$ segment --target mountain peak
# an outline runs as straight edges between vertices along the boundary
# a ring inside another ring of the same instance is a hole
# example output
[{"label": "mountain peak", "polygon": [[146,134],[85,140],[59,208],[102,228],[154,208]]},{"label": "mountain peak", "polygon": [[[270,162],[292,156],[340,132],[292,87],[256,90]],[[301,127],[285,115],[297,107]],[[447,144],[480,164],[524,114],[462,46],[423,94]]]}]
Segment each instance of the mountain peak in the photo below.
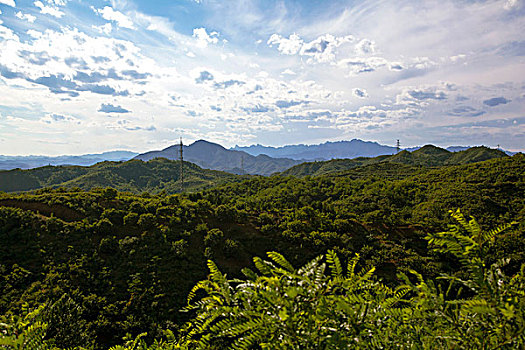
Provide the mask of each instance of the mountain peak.
[{"label": "mountain peak", "polygon": [[201,149],[204,148],[218,148],[224,150],[226,150],[222,145],[204,140],[200,139],[202,140],[198,140],[186,147],[197,148]]},{"label": "mountain peak", "polygon": [[451,152],[445,149],[432,145],[428,144],[430,145],[426,145],[413,152],[415,154],[447,154]]}]

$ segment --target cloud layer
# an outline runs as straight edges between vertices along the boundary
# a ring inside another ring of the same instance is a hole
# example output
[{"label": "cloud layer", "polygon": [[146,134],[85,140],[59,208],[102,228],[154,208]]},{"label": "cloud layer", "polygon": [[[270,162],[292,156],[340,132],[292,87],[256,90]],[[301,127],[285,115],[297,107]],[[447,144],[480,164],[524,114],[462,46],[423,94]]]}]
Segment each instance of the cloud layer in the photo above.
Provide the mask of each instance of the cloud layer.
[{"label": "cloud layer", "polygon": [[49,153],[84,153],[123,148],[139,151],[162,148],[182,136],[188,141],[205,138],[226,145],[259,143],[275,145],[358,138],[393,144],[397,138],[408,146],[426,143],[499,145],[509,149],[522,149],[525,136],[523,109],[525,98],[525,47],[521,30],[525,25],[525,8],[520,0],[491,0],[471,2],[403,0],[399,2],[367,1],[341,1],[325,7],[313,1],[296,2],[230,1],[199,1],[164,7],[131,1],[93,1],[88,4],[63,0],[41,0],[22,4],[13,0],[0,0],[0,136],[0,147],[12,154]]}]

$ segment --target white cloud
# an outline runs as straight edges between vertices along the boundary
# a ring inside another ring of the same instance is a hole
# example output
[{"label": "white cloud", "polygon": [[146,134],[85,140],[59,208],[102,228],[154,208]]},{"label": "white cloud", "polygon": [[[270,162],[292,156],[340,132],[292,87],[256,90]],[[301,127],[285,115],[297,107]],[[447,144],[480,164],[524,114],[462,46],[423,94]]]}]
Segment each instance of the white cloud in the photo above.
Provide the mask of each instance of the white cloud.
[{"label": "white cloud", "polygon": [[32,37],[32,38],[37,39],[41,37],[43,33],[32,29],[31,29],[27,31],[27,34]]},{"label": "white cloud", "polygon": [[504,6],[505,9],[508,10],[516,9],[521,7],[522,5],[522,0],[507,0]]},{"label": "white cloud", "polygon": [[375,43],[372,41],[367,39],[363,39],[358,43],[356,44],[355,49],[356,53],[360,54],[361,55],[371,54],[375,53]]},{"label": "white cloud", "polygon": [[44,5],[41,1],[35,1],[34,4],[36,7],[40,8],[40,12],[43,14],[47,14],[53,16],[57,18],[60,18],[64,16],[64,13],[57,8],[57,7],[52,5],[48,6]]},{"label": "white cloud", "polygon": [[93,24],[92,28],[99,32],[99,33],[109,35],[112,31],[112,24],[110,23],[106,23],[106,24],[99,26],[94,26]]},{"label": "white cloud", "polygon": [[16,7],[16,4],[14,0],[0,0],[0,4],[2,4],[13,7]]},{"label": "white cloud", "polygon": [[404,88],[402,92],[396,96],[396,105],[408,105],[422,107],[428,106],[432,102],[446,100],[448,97],[446,93],[438,87],[430,86],[431,87]]},{"label": "white cloud", "polygon": [[207,32],[205,28],[201,27],[202,28],[195,28],[193,31],[193,37],[196,38],[196,46],[202,48],[204,48],[208,46],[208,44],[217,44],[218,42],[219,33],[215,31],[214,31],[209,34]]},{"label": "white cloud", "polygon": [[[55,19],[38,16],[38,31],[16,26],[17,22],[0,25],[0,60],[3,74],[0,95],[9,115],[20,117],[15,126],[32,134],[18,133],[18,139],[29,139],[37,133],[41,141],[59,138],[65,142],[58,151],[49,146],[45,151],[66,152],[78,141],[90,147],[112,148],[119,136],[126,140],[133,131],[133,146],[141,151],[171,144],[174,130],[197,139],[211,137],[228,145],[235,142],[303,142],[350,137],[386,139],[401,130],[426,139],[425,130],[455,123],[460,118],[492,118],[494,114],[512,121],[523,101],[523,80],[517,72],[523,72],[523,12],[516,10],[524,2],[515,0],[419,2],[408,0],[401,6],[394,2],[372,1],[337,9],[342,16],[334,15],[335,4],[308,15],[286,8],[290,3],[279,1],[284,11],[276,13],[260,2],[207,2],[205,10],[215,12],[205,20],[211,28],[220,28],[220,35],[193,22],[193,36],[178,32],[177,17],[153,17],[141,13],[127,0],[106,0],[115,6],[94,10],[99,16],[78,17],[80,30],[74,30],[75,23],[63,23],[66,27],[57,31]],[[111,118],[96,112],[103,103],[128,109],[123,118]],[[35,148],[35,143],[24,144],[13,137],[0,146],[25,152]],[[65,0],[39,0],[43,6],[62,10]],[[118,26],[134,26],[138,31],[116,33],[121,40],[110,37]],[[510,102],[490,108],[484,101],[500,96]],[[272,50],[255,45],[264,37]],[[495,83],[516,82],[505,91]],[[74,116],[83,123],[79,126],[65,116]],[[453,89],[440,84],[441,80],[457,85]],[[211,79],[197,79],[205,69]],[[223,7],[233,10],[230,17],[224,16]],[[75,9],[90,4],[75,1]],[[202,67],[194,77],[190,72],[196,67]],[[227,36],[231,45],[223,45],[223,36]],[[189,17],[196,6],[188,6]],[[255,7],[252,12],[239,10]]]},{"label": "white cloud", "polygon": [[53,4],[56,6],[65,6],[69,0],[46,0],[48,3]]},{"label": "white cloud", "polygon": [[289,55],[293,55],[297,54],[300,50],[304,43],[302,39],[298,35],[294,33],[289,36],[289,38],[285,38],[277,34],[272,34],[270,38],[268,39],[267,44],[271,47],[274,45],[278,45],[277,50],[282,54]]},{"label": "white cloud", "polygon": [[[18,42],[19,40],[19,38],[11,29],[1,25],[1,22],[0,25],[0,38],[4,38],[6,45],[8,41],[14,41]],[[1,57],[1,53],[0,55]]]},{"label": "white cloud", "polygon": [[45,114],[47,115],[39,120],[47,124],[58,123],[72,123],[79,124],[81,123],[77,118],[67,115],[58,114],[54,113],[48,113],[50,114]]},{"label": "white cloud", "polygon": [[34,23],[34,22],[36,19],[36,17],[30,14],[24,14],[20,11],[16,13],[16,17],[22,20],[26,20],[30,23]]},{"label": "white cloud", "polygon": [[[314,61],[321,62],[330,62],[334,60],[336,55],[336,49],[343,44],[354,40],[353,36],[349,35],[341,37],[336,37],[330,34],[325,34],[310,42],[304,44],[300,51],[300,55],[311,56]],[[308,61],[310,63],[313,61]]]},{"label": "white cloud", "polygon": [[352,58],[340,60],[337,65],[341,67],[347,68],[349,75],[357,75],[363,73],[368,73],[373,72],[382,67],[386,66],[388,62],[387,60],[381,57],[373,57],[363,58],[355,57],[357,58]]},{"label": "white cloud", "polygon": [[310,57],[307,61],[308,63],[321,62],[331,62],[335,60],[336,56],[336,49],[345,43],[351,42],[354,40],[354,36],[349,35],[337,37],[330,34],[324,34],[309,42],[305,42],[300,36],[294,33],[287,38],[281,36],[277,34],[272,34],[266,43],[271,47],[277,44],[277,49],[281,54],[290,55],[298,54],[302,56]]},{"label": "white cloud", "polygon": [[389,70],[392,71],[400,71],[404,69],[405,69],[403,63],[399,62],[389,62]]},{"label": "white cloud", "polygon": [[119,27],[130,29],[135,29],[134,25],[131,19],[127,16],[120,12],[115,10],[111,6],[106,6],[102,9],[96,9],[92,7],[93,10],[107,20],[116,22]]},{"label": "white cloud", "polygon": [[413,67],[421,70],[430,68],[434,67],[438,65],[438,63],[437,63],[428,57],[416,57],[411,60],[411,62]]}]

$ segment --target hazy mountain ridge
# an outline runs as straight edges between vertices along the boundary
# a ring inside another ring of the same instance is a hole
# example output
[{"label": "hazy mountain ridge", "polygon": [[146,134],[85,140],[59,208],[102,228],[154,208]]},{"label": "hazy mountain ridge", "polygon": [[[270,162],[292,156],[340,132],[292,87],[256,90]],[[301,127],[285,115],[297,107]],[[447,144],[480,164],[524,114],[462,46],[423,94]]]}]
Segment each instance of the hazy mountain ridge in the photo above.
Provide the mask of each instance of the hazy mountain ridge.
[{"label": "hazy mountain ridge", "polygon": [[390,155],[396,152],[396,147],[381,145],[377,142],[365,141],[357,139],[347,141],[327,142],[316,145],[306,145],[302,144],[296,145],[288,145],[280,147],[275,147],[258,145],[254,145],[245,147],[235,146],[231,150],[243,151],[254,156],[264,154],[273,157],[282,157],[305,161],[325,160],[364,157],[373,157],[381,155]]},{"label": "hazy mountain ridge", "polygon": [[[348,141],[327,142],[317,145],[290,145],[279,147],[264,146],[259,144],[245,147],[236,146],[228,149],[218,144],[202,140],[195,142],[188,146],[184,146],[184,159],[205,168],[239,174],[252,174],[269,175],[276,172],[281,172],[295,165],[308,161],[322,161],[336,159],[353,159],[361,157],[373,157],[396,154],[396,148],[369,141],[355,139]],[[125,151],[111,151],[95,154],[52,156],[40,156],[36,155],[24,156],[8,156],[0,155],[0,170],[23,169],[31,169],[50,165],[54,166],[67,165],[90,166],[103,161],[126,161],[135,157],[142,160],[148,160],[161,157],[174,160],[179,160],[179,145],[173,145],[160,151],[151,151],[140,154],[135,152]],[[463,151],[473,147],[465,146],[450,146],[445,149],[452,152]],[[418,146],[404,149],[410,152],[416,151],[422,147]],[[517,153],[499,149],[509,155]]]},{"label": "hazy mountain ridge", "polygon": [[24,156],[8,156],[0,155],[0,170],[23,169],[29,169],[41,167],[48,165],[56,166],[63,165],[70,165],[89,166],[104,161],[126,161],[131,159],[139,153],[127,151],[109,151],[98,154],[72,155],[54,156],[40,156],[36,155]]},{"label": "hazy mountain ridge", "polygon": [[[183,146],[183,156],[184,160],[197,164],[201,167],[215,170],[224,171],[237,174],[246,174],[269,175],[276,172],[280,172],[300,163],[299,161],[285,158],[273,158],[266,155],[262,155],[254,156],[242,151],[229,150],[220,145],[203,140],[199,140],[188,146]],[[179,159],[180,153],[180,145],[174,145],[159,151],[152,151],[141,154],[134,158],[145,161],[157,158],[164,158],[174,160]]]}]

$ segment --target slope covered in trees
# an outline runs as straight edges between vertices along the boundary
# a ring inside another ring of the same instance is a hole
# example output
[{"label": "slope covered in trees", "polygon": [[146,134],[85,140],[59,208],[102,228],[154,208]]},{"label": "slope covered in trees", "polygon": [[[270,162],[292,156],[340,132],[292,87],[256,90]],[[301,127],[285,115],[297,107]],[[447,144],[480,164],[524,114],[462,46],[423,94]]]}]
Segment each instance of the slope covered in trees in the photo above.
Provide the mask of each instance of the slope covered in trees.
[{"label": "slope covered in trees", "polygon": [[[72,188],[76,187],[87,190],[98,188],[111,187],[123,191],[138,193],[146,191],[153,193],[164,191],[170,193],[180,192],[180,162],[159,158],[146,162],[135,160],[124,162],[102,162],[89,167],[71,166],[49,166],[27,170],[20,170],[0,171],[0,191],[11,192],[32,190],[47,187],[65,187]],[[225,183],[237,181],[243,177],[223,172],[203,169],[192,163],[184,162],[184,191],[195,191]]]},{"label": "slope covered in trees", "polygon": [[499,150],[490,149],[485,147],[475,147],[459,152],[451,152],[435,146],[428,145],[411,152],[404,150],[394,155],[385,155],[372,158],[338,159],[328,161],[303,163],[295,166],[281,173],[283,176],[313,176],[324,175],[359,167],[382,163],[393,163],[394,166],[400,164],[421,167],[433,167],[468,164],[497,158],[508,157],[505,153]]},{"label": "slope covered in trees", "polygon": [[395,273],[416,269],[427,279],[446,273],[461,273],[461,261],[427,249],[426,234],[443,230],[452,222],[447,213],[448,208],[462,208],[466,214],[475,215],[483,227],[494,227],[514,220],[519,223],[503,233],[485,254],[488,263],[493,263],[502,258],[511,258],[505,269],[514,274],[525,259],[525,156],[517,155],[474,164],[448,167],[418,173],[418,168],[407,166],[399,174],[383,168],[390,176],[363,176],[360,172],[327,176],[298,178],[277,176],[252,178],[196,193],[181,195],[135,195],[110,189],[89,191],[58,189],[19,194],[0,194],[0,314],[22,314],[26,303],[31,307],[47,303],[48,334],[60,347],[91,346],[102,349],[121,342],[126,333],[134,335],[147,331],[147,342],[162,335],[162,330],[168,328],[176,332],[193,314],[180,312],[193,285],[207,276],[206,259],[212,259],[228,276],[241,277],[240,268],[251,265],[251,258],[272,250],[280,252],[297,266],[333,248],[345,261],[360,253],[360,269],[375,267],[377,277],[392,288],[400,283]]},{"label": "slope covered in trees", "polygon": [[[11,192],[32,190],[47,187],[59,187],[88,189],[110,187],[123,191],[138,193],[144,192],[157,193],[161,192],[174,193],[180,192],[180,165],[178,161],[173,161],[163,158],[153,158],[146,162],[135,160],[124,162],[103,162],[89,167],[71,166],[48,166],[27,170],[0,171],[0,191]],[[426,172],[434,167],[458,164],[466,164],[507,156],[502,152],[485,148],[472,148],[466,151],[454,153],[432,146],[426,146],[411,153],[403,151],[393,156],[382,156],[374,158],[341,159],[325,162],[303,163],[281,173],[282,176],[326,175],[341,172],[340,176],[360,177],[373,176],[386,176],[391,180]],[[192,192],[231,182],[240,181],[243,177],[223,172],[203,169],[193,163],[184,162],[184,190]],[[270,173],[283,168],[274,168],[269,162],[267,167],[259,164],[262,173]],[[208,157],[213,158],[213,152],[208,152]],[[231,170],[240,173],[240,167]],[[342,171],[353,169],[350,173]],[[261,155],[256,158],[269,157]],[[223,164],[229,164],[227,159]],[[245,164],[250,164],[247,159]]]}]

